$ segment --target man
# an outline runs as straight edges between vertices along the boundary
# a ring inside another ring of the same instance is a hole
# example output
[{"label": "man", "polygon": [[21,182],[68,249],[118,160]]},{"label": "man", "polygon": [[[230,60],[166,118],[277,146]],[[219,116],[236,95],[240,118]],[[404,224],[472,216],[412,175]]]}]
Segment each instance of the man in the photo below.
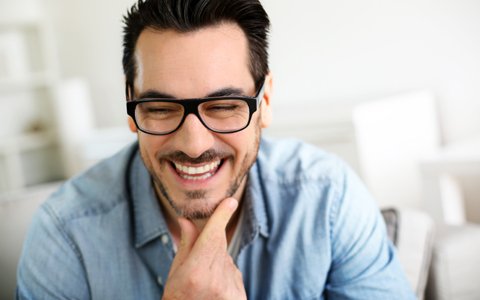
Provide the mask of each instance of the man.
[{"label": "man", "polygon": [[28,299],[160,299],[409,299],[413,297],[391,245],[387,239],[381,217],[371,198],[356,176],[339,160],[310,146],[294,141],[273,141],[261,139],[261,129],[270,125],[271,114],[272,77],[268,70],[267,47],[268,18],[258,0],[140,0],[125,17],[123,62],[126,79],[127,107],[130,129],[138,134],[138,142],[67,183],[43,205],[36,216],[24,248],[18,272],[18,297]]}]

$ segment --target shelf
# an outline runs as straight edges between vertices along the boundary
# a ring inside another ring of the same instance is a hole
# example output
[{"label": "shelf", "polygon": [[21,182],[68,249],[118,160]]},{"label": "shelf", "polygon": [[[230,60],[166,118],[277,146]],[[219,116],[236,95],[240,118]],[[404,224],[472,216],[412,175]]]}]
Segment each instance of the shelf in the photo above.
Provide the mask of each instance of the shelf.
[{"label": "shelf", "polygon": [[55,140],[53,132],[47,131],[47,132],[24,134],[19,136],[13,137],[5,137],[1,139],[0,146],[0,155],[7,155],[16,154],[19,152],[23,152],[31,150],[34,150],[52,145]]},{"label": "shelf", "polygon": [[49,85],[53,84],[54,80],[53,76],[46,72],[38,72],[38,73],[27,76],[25,78],[13,79],[0,79],[0,92],[14,92],[19,90],[32,89],[49,86]]},{"label": "shelf", "polygon": [[[42,1],[33,0],[23,0],[21,1],[5,1],[0,4],[0,63],[1,67],[0,78],[0,117],[6,126],[0,133],[0,191],[14,190],[41,183],[62,177],[63,173],[59,151],[59,141],[53,118],[55,109],[56,89],[59,81],[58,64],[53,33],[49,16]],[[38,130],[30,131],[25,134],[25,128],[38,128]]]},{"label": "shelf", "polygon": [[35,17],[25,17],[22,19],[12,19],[0,20],[0,32],[4,30],[16,30],[24,28],[31,28],[35,29],[42,22],[39,18]]}]

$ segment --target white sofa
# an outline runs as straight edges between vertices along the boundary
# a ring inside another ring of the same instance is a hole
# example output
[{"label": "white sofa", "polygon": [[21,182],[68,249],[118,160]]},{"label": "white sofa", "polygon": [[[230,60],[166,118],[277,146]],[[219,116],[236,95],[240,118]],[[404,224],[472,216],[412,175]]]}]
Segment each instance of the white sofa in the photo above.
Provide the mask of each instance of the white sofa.
[{"label": "white sofa", "polygon": [[427,300],[476,300],[480,299],[480,225],[476,224],[469,224],[458,226],[446,226],[439,228],[434,247],[430,272],[429,281],[427,287]]},{"label": "white sofa", "polygon": [[58,187],[59,183],[53,183],[35,187],[20,191],[6,193],[0,195],[0,299],[13,299],[16,282],[16,269],[24,238],[32,217],[34,213],[40,204]]}]

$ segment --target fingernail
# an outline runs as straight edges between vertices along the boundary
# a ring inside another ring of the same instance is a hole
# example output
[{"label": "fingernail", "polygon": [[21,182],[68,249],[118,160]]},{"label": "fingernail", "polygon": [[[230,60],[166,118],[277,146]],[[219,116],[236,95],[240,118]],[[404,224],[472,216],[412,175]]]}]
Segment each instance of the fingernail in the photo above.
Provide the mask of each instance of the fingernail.
[{"label": "fingernail", "polygon": [[177,219],[178,224],[182,233],[183,233],[184,229],[184,222],[185,222],[183,218],[181,217]]},{"label": "fingernail", "polygon": [[234,210],[238,207],[238,202],[237,200],[233,198],[229,198],[228,201],[229,201],[228,204],[231,209]]}]

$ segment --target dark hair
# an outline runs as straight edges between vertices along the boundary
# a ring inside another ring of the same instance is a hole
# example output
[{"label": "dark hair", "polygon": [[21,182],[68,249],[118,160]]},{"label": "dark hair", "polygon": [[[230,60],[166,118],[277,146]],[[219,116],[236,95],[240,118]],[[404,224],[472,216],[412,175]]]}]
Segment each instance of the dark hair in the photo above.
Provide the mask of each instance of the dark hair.
[{"label": "dark hair", "polygon": [[249,47],[250,64],[249,68],[257,89],[268,72],[268,34],[270,23],[269,19],[259,0],[140,0],[132,6],[123,19],[124,24],[123,33],[123,67],[126,80],[126,93],[127,99],[133,95],[133,84],[136,73],[135,48],[139,36],[144,29],[149,28],[160,30],[171,29],[181,32],[190,32],[208,26],[216,25],[222,22],[234,22],[242,29],[246,36]]}]

